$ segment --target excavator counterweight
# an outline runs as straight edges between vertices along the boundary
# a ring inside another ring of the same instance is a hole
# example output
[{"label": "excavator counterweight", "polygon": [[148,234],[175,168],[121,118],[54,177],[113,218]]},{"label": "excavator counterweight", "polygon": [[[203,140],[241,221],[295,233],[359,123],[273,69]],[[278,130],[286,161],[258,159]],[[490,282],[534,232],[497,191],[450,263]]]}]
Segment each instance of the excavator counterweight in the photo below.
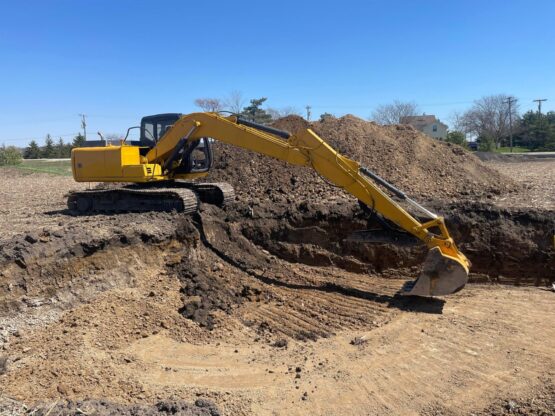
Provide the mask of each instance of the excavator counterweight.
[{"label": "excavator counterweight", "polygon": [[[77,148],[72,151],[72,167],[75,180],[81,182],[112,182],[135,183],[118,191],[104,190],[71,193],[68,202],[69,209],[80,213],[110,211],[142,211],[151,208],[190,212],[196,210],[197,200],[224,205],[233,198],[233,190],[229,185],[190,182],[208,175],[212,164],[211,140],[216,140],[275,158],[291,164],[311,168],[323,177],[340,187],[389,221],[426,244],[430,250],[421,275],[406,294],[420,296],[440,296],[454,293],[463,288],[467,281],[470,264],[468,260],[457,248],[446,227],[443,219],[420,205],[389,183],[355,161],[340,154],[310,129],[304,129],[292,134],[244,120],[236,116],[223,117],[216,113],[196,113],[185,115],[172,113],[142,118],[140,141],[127,143],[125,139],[117,146]],[[403,201],[430,219],[423,224],[395,201],[393,197]],[[142,203],[141,196],[148,202]]]}]

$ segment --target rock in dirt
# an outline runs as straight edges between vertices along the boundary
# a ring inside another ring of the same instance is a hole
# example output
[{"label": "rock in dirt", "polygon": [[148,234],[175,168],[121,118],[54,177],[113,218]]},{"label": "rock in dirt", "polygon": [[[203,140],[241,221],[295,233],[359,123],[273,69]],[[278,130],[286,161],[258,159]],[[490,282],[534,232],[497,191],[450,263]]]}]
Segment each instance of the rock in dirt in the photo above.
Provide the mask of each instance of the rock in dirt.
[{"label": "rock in dirt", "polygon": [[6,373],[7,371],[7,357],[4,357],[0,356],[0,375],[2,375]]},{"label": "rock in dirt", "polygon": [[273,343],[272,346],[278,348],[286,348],[288,347],[288,343],[287,339],[281,338]]},{"label": "rock in dirt", "polygon": [[367,340],[364,336],[360,337],[356,336],[358,337],[353,338],[350,342],[351,345],[355,345],[356,346],[365,344],[367,341]]}]

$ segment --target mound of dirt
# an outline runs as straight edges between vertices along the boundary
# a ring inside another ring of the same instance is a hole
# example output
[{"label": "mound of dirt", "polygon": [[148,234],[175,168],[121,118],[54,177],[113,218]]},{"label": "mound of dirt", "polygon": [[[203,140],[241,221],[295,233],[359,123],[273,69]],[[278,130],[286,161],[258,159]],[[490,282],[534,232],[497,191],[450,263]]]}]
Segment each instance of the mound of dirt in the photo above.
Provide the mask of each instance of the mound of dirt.
[{"label": "mound of dirt", "polygon": [[[273,126],[293,133],[303,128],[311,128],[341,153],[359,162],[401,189],[414,196],[448,199],[490,196],[506,193],[516,189],[517,185],[511,180],[485,164],[472,154],[459,146],[431,139],[410,126],[397,125],[391,126],[382,126],[348,115],[340,118],[327,118],[323,121],[310,123],[298,116],[289,116],[276,121]],[[326,183],[314,172],[309,169],[292,166],[270,158],[217,142],[215,148],[215,167],[211,178],[232,183],[239,197],[250,202],[269,197],[272,202],[288,202],[313,199],[345,198],[344,193],[339,193]]]}]

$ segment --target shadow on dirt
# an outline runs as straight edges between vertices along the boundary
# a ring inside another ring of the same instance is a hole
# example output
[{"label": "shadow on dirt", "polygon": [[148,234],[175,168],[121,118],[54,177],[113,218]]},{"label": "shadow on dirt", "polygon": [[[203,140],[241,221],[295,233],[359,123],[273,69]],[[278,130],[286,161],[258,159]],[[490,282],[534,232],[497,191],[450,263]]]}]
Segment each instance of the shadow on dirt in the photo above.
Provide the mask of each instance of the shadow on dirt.
[{"label": "shadow on dirt", "polygon": [[43,212],[43,214],[50,216],[56,216],[61,215],[70,216],[74,216],[69,209],[65,208],[66,209],[52,210]]},{"label": "shadow on dirt", "polygon": [[441,314],[445,303],[445,300],[403,296],[399,293],[392,295],[374,293],[350,287],[341,286],[331,282],[327,282],[322,285],[310,285],[287,282],[264,275],[264,273],[256,273],[251,268],[246,266],[213,245],[208,239],[205,233],[201,215],[195,215],[193,222],[199,233],[200,239],[203,245],[214,253],[222,260],[248,274],[264,284],[298,290],[307,290],[338,294],[388,305],[389,307],[407,311],[437,314]]},{"label": "shadow on dirt", "polygon": [[401,295],[401,291],[392,296],[385,294],[380,294],[349,287],[345,287],[328,282],[320,286],[296,284],[295,283],[285,282],[265,276],[253,275],[260,281],[266,284],[300,290],[310,290],[328,293],[334,293],[365,300],[388,305],[388,307],[399,309],[405,311],[435,314],[441,314],[446,300],[435,298],[409,297]]}]

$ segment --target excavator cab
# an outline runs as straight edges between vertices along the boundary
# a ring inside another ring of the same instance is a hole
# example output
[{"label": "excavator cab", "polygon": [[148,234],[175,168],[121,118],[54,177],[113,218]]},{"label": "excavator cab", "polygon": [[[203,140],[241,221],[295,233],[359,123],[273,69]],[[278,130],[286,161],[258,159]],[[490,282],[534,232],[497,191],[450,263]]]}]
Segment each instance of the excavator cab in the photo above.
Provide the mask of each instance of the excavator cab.
[{"label": "excavator cab", "polygon": [[141,121],[140,132],[140,139],[139,141],[141,146],[145,146],[150,148],[154,147],[167,131],[183,115],[180,113],[167,113],[163,114],[153,115],[143,117]]},{"label": "excavator cab", "polygon": [[[201,138],[200,140],[194,141],[189,144],[180,150],[180,154],[175,157],[176,160],[180,160],[179,166],[175,168],[174,173],[179,174],[200,173],[204,173],[209,171],[212,165],[212,150],[210,138]],[[140,152],[144,155],[159,142],[167,131],[182,117],[182,113],[166,113],[142,117],[140,129],[140,139],[137,145],[145,149]]]}]

